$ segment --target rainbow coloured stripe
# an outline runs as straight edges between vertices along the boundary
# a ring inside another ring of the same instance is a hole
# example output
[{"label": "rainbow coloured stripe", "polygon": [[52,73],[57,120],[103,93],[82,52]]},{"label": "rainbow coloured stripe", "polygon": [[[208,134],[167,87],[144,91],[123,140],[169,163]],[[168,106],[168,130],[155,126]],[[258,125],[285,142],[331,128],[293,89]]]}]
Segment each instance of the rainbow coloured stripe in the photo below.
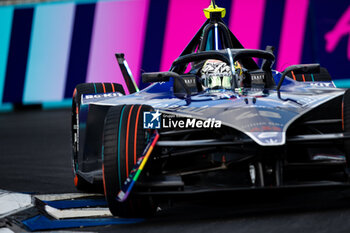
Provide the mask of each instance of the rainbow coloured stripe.
[{"label": "rainbow coloured stripe", "polygon": [[122,187],[122,188],[118,194],[116,199],[120,202],[122,202],[126,200],[130,193],[135,183],[138,179],[153,150],[155,145],[159,138],[159,135],[157,131],[155,131],[151,139],[147,145],[141,156],[137,161],[137,162],[132,170],[129,175],[129,176],[124,183]]}]

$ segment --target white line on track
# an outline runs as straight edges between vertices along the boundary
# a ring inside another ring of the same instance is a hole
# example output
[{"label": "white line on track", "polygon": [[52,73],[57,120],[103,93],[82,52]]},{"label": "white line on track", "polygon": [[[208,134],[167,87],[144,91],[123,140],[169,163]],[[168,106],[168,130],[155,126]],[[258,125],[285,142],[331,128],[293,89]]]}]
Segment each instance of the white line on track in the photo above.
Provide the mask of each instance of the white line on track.
[{"label": "white line on track", "polygon": [[44,201],[50,201],[67,200],[79,198],[88,197],[94,197],[99,196],[103,197],[103,195],[102,194],[84,193],[65,193],[61,194],[51,194],[35,195],[34,197]]},{"label": "white line on track", "polygon": [[32,198],[31,195],[27,194],[9,192],[4,190],[0,190],[0,218],[6,217],[7,216],[18,212],[31,207],[33,206],[32,202]]},{"label": "white line on track", "polygon": [[51,216],[57,219],[75,218],[94,217],[111,217],[112,215],[108,208],[80,208],[68,209],[62,210],[54,208],[50,206],[46,205],[45,207],[45,211]]},{"label": "white line on track", "polygon": [[0,233],[15,233],[13,231],[8,228],[0,228]]}]

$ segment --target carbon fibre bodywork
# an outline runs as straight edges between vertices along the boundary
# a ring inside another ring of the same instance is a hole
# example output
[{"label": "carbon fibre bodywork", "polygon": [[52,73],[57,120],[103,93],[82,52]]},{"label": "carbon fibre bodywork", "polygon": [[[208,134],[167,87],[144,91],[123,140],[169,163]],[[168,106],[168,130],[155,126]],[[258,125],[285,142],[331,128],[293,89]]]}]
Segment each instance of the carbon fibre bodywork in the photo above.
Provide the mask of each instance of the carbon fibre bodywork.
[{"label": "carbon fibre bodywork", "polygon": [[[83,95],[80,114],[80,130],[81,140],[79,161],[83,161],[80,166],[79,174],[91,183],[101,182],[101,140],[105,114],[111,106],[121,105],[144,104],[149,105],[163,114],[172,115],[179,117],[204,120],[209,119],[214,119],[222,122],[223,133],[194,133],[192,138],[182,139],[178,135],[189,135],[197,129],[177,130],[169,128],[160,129],[160,139],[157,144],[158,149],[152,156],[155,160],[179,156],[181,161],[187,154],[190,158],[192,152],[194,156],[208,152],[213,157],[217,157],[211,152],[224,150],[229,163],[241,163],[249,170],[245,160],[249,160],[249,165],[262,156],[274,161],[285,160],[284,167],[290,166],[294,168],[299,164],[304,168],[308,166],[322,168],[328,165],[333,168],[337,165],[337,171],[344,172],[345,162],[345,153],[342,149],[342,141],[350,136],[342,132],[341,109],[342,98],[345,90],[336,88],[332,82],[299,82],[287,77],[281,91],[282,97],[291,100],[285,101],[278,98],[277,91],[273,89],[262,89],[246,88],[240,93],[228,90],[212,91],[204,91],[192,96],[190,102],[175,96],[172,90],[174,81],[153,84],[149,87],[136,93],[124,96],[103,93],[92,95]],[[222,164],[217,162],[222,160],[216,158],[214,163],[208,167],[197,169],[199,168],[192,167],[199,172],[209,173],[211,168],[219,168]],[[190,172],[191,168],[183,168],[172,168],[168,171],[171,175]],[[315,160],[316,157],[322,155],[322,150],[326,141],[328,149],[324,150],[330,159]],[[274,71],[274,79],[277,84],[282,73]],[[235,147],[233,155],[229,155],[230,147]],[[334,160],[331,156],[340,156],[342,160]],[[265,154],[273,151],[273,159]],[[297,145],[299,149],[288,149]],[[173,150],[170,154],[166,152],[169,148]],[[257,153],[258,151],[263,152],[265,147],[267,152]],[[299,155],[293,157],[293,152]],[[323,131],[318,131],[320,126]],[[315,151],[310,153],[310,148]],[[329,148],[334,148],[329,153]]]},{"label": "carbon fibre bodywork", "polygon": [[[172,92],[173,81],[155,84],[137,93],[121,97],[112,97],[103,94],[91,95],[87,95],[82,98],[82,106],[91,104],[105,106],[110,106],[126,104],[145,104],[149,105],[163,113],[175,114],[180,116],[205,120],[211,118],[222,121],[222,124],[238,130],[244,133],[260,145],[265,146],[271,146],[284,145],[286,140],[286,133],[290,124],[303,115],[316,107],[334,99],[344,94],[344,90],[336,88],[332,82],[310,82],[306,83],[298,82],[288,78],[282,90],[283,97],[295,100],[297,102],[289,101],[284,101],[279,99],[275,90],[265,90],[249,88],[243,90],[240,95],[232,91],[208,91],[191,97],[191,102],[187,104],[186,100],[177,98]],[[255,122],[261,122],[261,126],[266,125],[276,126],[275,130],[258,130],[254,125]],[[261,137],[261,132],[270,132],[274,132],[274,136]],[[279,81],[280,73],[276,72],[274,77],[277,83]]]}]

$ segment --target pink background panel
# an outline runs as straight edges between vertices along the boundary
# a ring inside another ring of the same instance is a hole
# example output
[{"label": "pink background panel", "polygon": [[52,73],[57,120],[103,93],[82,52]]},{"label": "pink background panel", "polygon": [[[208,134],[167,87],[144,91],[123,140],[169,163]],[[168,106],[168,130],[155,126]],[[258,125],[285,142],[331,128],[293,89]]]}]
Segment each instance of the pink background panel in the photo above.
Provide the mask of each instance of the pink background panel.
[{"label": "pink background panel", "polygon": [[283,25],[280,42],[278,56],[277,65],[276,69],[282,71],[290,65],[300,64],[302,55],[303,47],[304,36],[307,18],[309,0],[286,0],[283,21]]},{"label": "pink background panel", "polygon": [[102,2],[97,2],[93,31],[87,76],[87,82],[117,82],[122,84],[127,93],[127,89],[118,64],[115,57],[115,53],[123,53],[138,84],[140,77],[140,71],[147,19],[149,4],[149,0],[134,0],[132,1],[124,1]]},{"label": "pink background panel", "polygon": [[160,70],[165,71],[169,70],[172,63],[181,53],[185,48],[195,34],[206,20],[203,12],[201,9],[207,8],[211,2],[208,0],[170,0],[168,10],[166,28],[162,56]]},{"label": "pink background panel", "polygon": [[265,7],[265,0],[232,0],[231,12],[229,27],[233,33],[242,44],[245,48],[254,49],[259,49],[260,45],[264,17]]}]

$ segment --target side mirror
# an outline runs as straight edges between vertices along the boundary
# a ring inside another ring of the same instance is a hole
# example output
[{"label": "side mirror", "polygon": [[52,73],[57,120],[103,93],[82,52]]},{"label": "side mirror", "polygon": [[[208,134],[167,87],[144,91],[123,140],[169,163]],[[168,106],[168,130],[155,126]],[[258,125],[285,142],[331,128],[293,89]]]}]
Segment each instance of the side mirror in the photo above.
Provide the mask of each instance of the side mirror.
[{"label": "side mirror", "polygon": [[143,83],[154,82],[158,82],[169,81],[169,78],[172,77],[175,79],[177,79],[182,87],[184,87],[184,88],[186,92],[186,99],[190,99],[191,95],[191,92],[189,88],[183,79],[180,75],[174,72],[168,71],[170,72],[157,72],[143,73],[142,76],[142,81]]},{"label": "side mirror", "polygon": [[284,80],[285,76],[289,73],[293,71],[295,75],[296,74],[309,74],[320,73],[320,64],[304,64],[300,65],[293,65],[286,68],[283,72],[277,87],[277,91],[279,90]]},{"label": "side mirror", "polygon": [[160,82],[169,81],[170,76],[171,77],[176,78],[180,78],[179,74],[178,74],[174,72],[150,72],[148,73],[143,73],[142,76],[142,82],[145,83],[156,82]]}]

